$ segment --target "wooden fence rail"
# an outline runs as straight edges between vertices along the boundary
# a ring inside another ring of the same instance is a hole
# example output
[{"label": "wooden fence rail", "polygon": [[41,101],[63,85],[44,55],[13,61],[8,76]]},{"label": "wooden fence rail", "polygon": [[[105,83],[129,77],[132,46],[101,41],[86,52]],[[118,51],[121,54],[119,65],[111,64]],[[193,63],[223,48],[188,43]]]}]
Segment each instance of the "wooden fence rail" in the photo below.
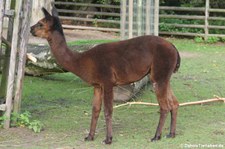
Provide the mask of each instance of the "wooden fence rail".
[{"label": "wooden fence rail", "polygon": [[[192,36],[200,36],[205,38],[206,39],[211,36],[218,37],[225,37],[225,35],[223,34],[214,34],[210,33],[210,30],[225,30],[225,26],[216,25],[210,24],[210,21],[214,21],[212,22],[219,21],[225,21],[225,19],[224,17],[214,16],[210,16],[210,13],[215,13],[213,14],[220,13],[225,13],[225,9],[222,9],[210,8],[210,1],[208,0],[206,0],[205,7],[198,7],[194,8],[186,7],[173,7],[163,6],[159,7],[159,8],[161,12],[163,11],[163,15],[162,13],[159,15],[160,21],[160,23],[158,24],[170,27],[181,28],[185,30],[185,29],[192,28],[201,29],[205,31],[201,33],[189,32],[167,31],[159,31],[159,34],[168,35],[173,35]],[[191,20],[203,20],[201,21],[205,23],[199,24],[183,24],[171,23],[167,23],[163,22],[163,19],[172,19]],[[166,11],[177,11],[188,12],[196,13],[196,15],[184,15],[170,14],[166,14],[165,15]]]},{"label": "wooden fence rail", "polygon": [[[210,8],[210,0],[206,0],[205,7],[182,7],[160,6],[159,9],[159,34],[163,35],[190,36],[200,36],[206,39],[211,36],[221,37],[225,37],[225,34],[213,34],[209,31],[214,30],[225,30],[225,25],[217,25],[210,23],[217,21],[225,21],[225,17],[221,17],[215,14],[221,13],[225,13],[225,9]],[[79,29],[88,29],[92,30],[111,31],[119,32],[120,31],[119,27],[121,26],[120,21],[120,16],[123,14],[120,14],[120,6],[116,5],[91,4],[86,3],[72,2],[57,2],[59,1],[53,3],[57,6],[62,5],[70,6],[87,7],[93,7],[101,9],[104,8],[116,9],[118,13],[112,12],[98,12],[87,10],[88,11],[80,10],[76,10],[58,9],[59,13],[64,14],[59,17],[64,20],[69,20],[85,22],[89,22],[89,26],[85,26],[79,25],[79,26],[71,24],[63,24],[64,28]],[[201,20],[202,23],[197,24],[195,23],[190,24],[166,23],[164,19],[171,19],[188,20]],[[182,30],[183,31],[164,31],[160,29],[161,24],[162,25],[175,28]],[[105,23],[112,24],[108,26],[114,26],[114,28],[110,27],[106,28],[107,27],[101,27],[97,25],[98,24]],[[201,29],[201,32],[198,33],[194,32],[189,32],[189,28],[196,29]],[[192,15],[185,15],[185,13],[179,13],[169,14],[168,11],[181,12],[185,12],[188,14],[192,13]],[[76,14],[76,16],[72,16],[71,14]],[[90,26],[91,21],[93,25]],[[99,18],[95,18],[96,15]],[[116,17],[116,20],[112,19]],[[129,22],[124,23],[128,24]],[[109,19],[104,19],[107,18]]]}]

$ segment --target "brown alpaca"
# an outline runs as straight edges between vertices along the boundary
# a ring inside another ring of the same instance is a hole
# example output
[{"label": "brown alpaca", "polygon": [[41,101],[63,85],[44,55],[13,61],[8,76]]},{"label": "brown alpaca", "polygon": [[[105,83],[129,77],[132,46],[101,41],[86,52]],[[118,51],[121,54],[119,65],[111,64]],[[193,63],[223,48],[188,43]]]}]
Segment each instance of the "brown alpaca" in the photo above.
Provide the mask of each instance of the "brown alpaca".
[{"label": "brown alpaca", "polygon": [[170,80],[172,73],[177,71],[180,65],[180,57],[178,52],[172,44],[159,37],[153,36],[143,36],[127,40],[99,45],[85,52],[81,53],[71,51],[67,46],[61,25],[56,11],[54,8],[51,16],[46,9],[42,8],[45,17],[38,22],[38,23],[31,27],[31,33],[35,36],[46,38],[48,41],[52,52],[59,64],[67,70],[75,74],[94,87],[94,96],[93,101],[92,116],[89,135],[85,138],[86,142],[94,139],[97,122],[103,101],[104,107],[104,112],[106,123],[106,138],[103,143],[112,144],[112,124],[113,102],[113,87],[119,85],[128,84],[139,80],[147,75],[149,76],[154,88],[160,108],[160,120],[155,135],[150,141],[155,141],[160,139],[163,126],[168,112],[171,112],[171,121],[170,132],[167,137],[175,138],[177,112],[179,104],[170,87]]}]

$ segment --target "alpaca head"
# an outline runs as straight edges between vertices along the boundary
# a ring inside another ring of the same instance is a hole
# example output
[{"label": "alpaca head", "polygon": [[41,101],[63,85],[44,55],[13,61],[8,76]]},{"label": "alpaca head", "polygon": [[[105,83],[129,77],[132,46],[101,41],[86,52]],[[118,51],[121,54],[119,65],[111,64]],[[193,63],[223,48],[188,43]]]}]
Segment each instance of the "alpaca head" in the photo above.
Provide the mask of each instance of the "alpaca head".
[{"label": "alpaca head", "polygon": [[42,38],[46,38],[46,39],[50,36],[52,32],[57,31],[63,35],[63,32],[61,24],[58,17],[58,14],[55,8],[53,7],[52,11],[52,15],[44,8],[42,8],[42,10],[44,14],[45,17],[40,20],[34,25],[32,26],[30,31],[33,36],[41,37]]}]

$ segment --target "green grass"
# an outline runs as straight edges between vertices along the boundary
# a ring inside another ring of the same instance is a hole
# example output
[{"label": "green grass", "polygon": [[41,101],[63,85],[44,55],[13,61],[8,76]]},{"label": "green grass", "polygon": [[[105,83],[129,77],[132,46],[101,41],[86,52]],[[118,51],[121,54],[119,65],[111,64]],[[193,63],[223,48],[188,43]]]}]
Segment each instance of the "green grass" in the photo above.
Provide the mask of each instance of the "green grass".
[{"label": "green grass", "polygon": [[[122,149],[145,148],[157,149],[172,148],[182,148],[188,145],[211,144],[221,144],[225,146],[224,140],[225,132],[225,104],[221,103],[215,103],[203,105],[180,107],[179,112],[177,126],[177,137],[174,139],[167,139],[164,137],[169,131],[169,115],[164,127],[161,141],[152,143],[148,140],[154,136],[155,130],[157,126],[159,117],[158,107],[150,107],[142,105],[135,105],[122,107],[114,109],[113,122],[113,143],[110,147],[100,143],[105,138],[105,125],[103,113],[101,113],[98,123],[95,141],[91,142],[84,142],[83,139],[87,134],[89,129],[91,114],[91,108],[93,89],[77,77],[70,73],[57,74],[46,76],[39,78],[26,76],[25,78],[22,102],[22,110],[31,112],[34,118],[44,123],[44,131],[32,137],[35,143],[29,142],[29,147],[34,148],[52,148],[61,147],[89,148],[103,148]],[[168,39],[176,45],[182,56],[182,62],[178,73],[174,74],[171,81],[173,89],[180,103],[213,98],[214,94],[225,98],[225,66],[225,44],[195,44],[192,40]],[[11,132],[10,135],[1,135],[0,140],[0,147],[7,145],[16,145],[20,147],[26,147],[27,143],[20,143],[26,140],[22,137],[18,138],[18,135]],[[151,91],[151,85],[144,87],[140,94],[134,99],[135,101],[156,102],[155,96]],[[12,141],[5,141],[10,138]]]}]

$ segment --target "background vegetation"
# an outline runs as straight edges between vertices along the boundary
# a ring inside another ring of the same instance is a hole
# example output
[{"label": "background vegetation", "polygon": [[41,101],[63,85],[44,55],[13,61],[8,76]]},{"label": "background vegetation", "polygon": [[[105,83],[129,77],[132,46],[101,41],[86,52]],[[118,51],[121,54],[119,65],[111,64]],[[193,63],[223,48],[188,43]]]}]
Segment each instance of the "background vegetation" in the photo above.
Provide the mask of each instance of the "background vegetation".
[{"label": "background vegetation", "polygon": [[[199,28],[177,27],[166,24],[187,24],[204,25],[204,20],[186,19],[163,18],[162,18],[160,18],[159,23],[160,23],[159,27],[159,31],[174,32],[198,33],[204,33],[204,29],[203,28]],[[174,1],[168,0],[160,0],[160,6],[166,6],[187,7],[200,7],[204,8],[205,6],[205,0],[172,0]],[[89,9],[91,9],[91,11],[119,13],[120,9],[107,8],[103,8],[97,7],[96,8],[90,7],[91,8],[80,6],[58,5],[56,7],[60,8],[72,10],[81,10],[85,11]],[[65,1],[71,2],[92,3],[97,4],[116,5],[120,5],[120,0],[67,0]],[[188,16],[191,15],[195,15],[204,16],[204,12],[188,11],[180,11],[164,10],[160,10],[160,14],[186,15]],[[223,0],[210,0],[210,8],[214,8],[225,9],[225,1]],[[101,27],[115,28],[119,28],[119,24],[109,23],[96,23],[96,21],[93,22],[88,24],[91,25]],[[114,16],[94,15],[93,18],[102,19],[117,20],[121,19],[117,16]],[[209,20],[209,25],[224,26],[225,26],[225,21],[223,20]],[[212,34],[225,34],[225,30],[223,29],[209,29],[209,33]],[[211,12],[209,13],[210,17],[225,17],[225,13],[215,12]],[[79,17],[83,15],[84,14],[73,14],[75,13],[65,14],[61,13],[61,14],[66,15],[79,16]],[[77,21],[73,21],[74,24],[82,24],[81,22]],[[55,0],[58,1],[62,1],[60,0]],[[88,25],[87,23],[84,25]]]}]

